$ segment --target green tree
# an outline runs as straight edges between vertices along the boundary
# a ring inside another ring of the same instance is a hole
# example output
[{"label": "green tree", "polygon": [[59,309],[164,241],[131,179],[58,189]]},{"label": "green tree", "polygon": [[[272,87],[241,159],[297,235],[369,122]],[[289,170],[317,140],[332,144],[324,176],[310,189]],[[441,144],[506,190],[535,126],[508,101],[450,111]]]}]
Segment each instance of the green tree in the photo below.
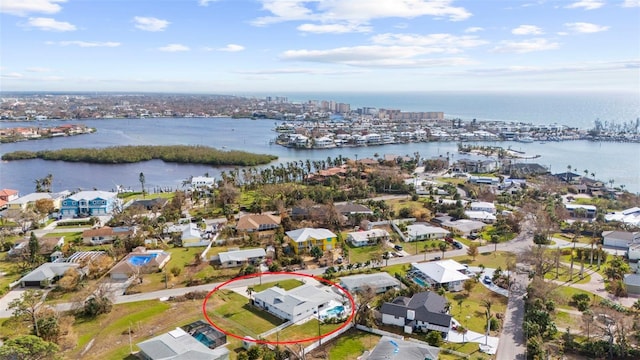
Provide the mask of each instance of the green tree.
[{"label": "green tree", "polygon": [[492,234],[490,238],[490,242],[494,244],[494,255],[497,250],[497,246],[500,241],[500,239],[497,234]]},{"label": "green tree", "polygon": [[143,197],[145,197],[145,176],[143,172],[140,172],[139,177],[139,181],[141,184],[141,186]]},{"label": "green tree", "polygon": [[46,341],[37,336],[31,335],[23,335],[5,341],[3,346],[0,346],[0,358],[5,359],[28,360],[36,360],[55,359],[60,348],[54,343]]},{"label": "green tree", "polygon": [[40,290],[26,290],[20,297],[13,300],[8,304],[8,309],[13,311],[13,317],[18,318],[26,318],[31,322],[36,336],[40,336],[37,319],[38,312],[42,304],[44,292]]},{"label": "green tree", "polygon": [[622,256],[614,256],[607,264],[609,265],[605,269],[605,274],[609,280],[622,280],[626,273],[630,272],[630,268],[628,264]]},{"label": "green tree", "polygon": [[310,254],[317,260],[321,258],[323,254],[322,250],[317,246],[311,247]]},{"label": "green tree", "polygon": [[467,250],[467,255],[472,257],[473,261],[475,261],[479,253],[478,245],[474,243],[470,244]]},{"label": "green tree", "polygon": [[440,242],[438,245],[439,250],[442,251],[442,259],[444,259],[445,255],[445,251],[447,250],[448,246],[446,242]]},{"label": "green tree", "polygon": [[430,345],[432,346],[439,347],[443,342],[442,336],[440,332],[438,331],[433,330],[428,333],[425,337],[426,342]]},{"label": "green tree", "polygon": [[31,232],[28,244],[29,252],[29,260],[31,264],[35,264],[38,258],[40,247],[39,242],[34,232]]}]

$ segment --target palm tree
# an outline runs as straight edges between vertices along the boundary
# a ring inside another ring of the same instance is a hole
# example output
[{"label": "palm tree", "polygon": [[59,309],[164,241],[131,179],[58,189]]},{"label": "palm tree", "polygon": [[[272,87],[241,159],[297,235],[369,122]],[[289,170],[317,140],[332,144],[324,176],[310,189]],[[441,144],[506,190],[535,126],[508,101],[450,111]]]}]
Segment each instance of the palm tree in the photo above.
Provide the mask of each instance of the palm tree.
[{"label": "palm tree", "polygon": [[573,249],[571,253],[571,258],[570,277],[570,281],[574,280],[573,279],[573,271],[575,251],[577,239],[581,231],[581,223],[577,221],[575,221],[572,225],[574,235],[572,241],[573,245]]},{"label": "palm tree", "polygon": [[491,310],[492,305],[492,301],[488,299],[483,299],[481,302],[481,306],[485,307],[486,311],[485,310],[485,315],[487,319],[487,324],[485,340],[485,345],[489,344],[488,343],[488,337],[490,329]]},{"label": "palm tree", "polygon": [[253,304],[253,302],[252,295],[255,291],[253,287],[247,287],[246,292],[248,294],[250,301],[251,304]]},{"label": "palm tree", "polygon": [[445,255],[445,251],[446,251],[448,247],[446,242],[440,242],[438,246],[440,251],[442,251],[442,259],[444,259]]},{"label": "palm tree", "polygon": [[139,177],[139,181],[141,184],[141,186],[143,197],[145,197],[145,176],[143,172],[140,172]]},{"label": "palm tree", "polygon": [[467,341],[465,341],[465,336],[468,331],[468,330],[461,325],[459,325],[456,327],[456,331],[457,333],[462,335],[463,339],[463,343]]}]

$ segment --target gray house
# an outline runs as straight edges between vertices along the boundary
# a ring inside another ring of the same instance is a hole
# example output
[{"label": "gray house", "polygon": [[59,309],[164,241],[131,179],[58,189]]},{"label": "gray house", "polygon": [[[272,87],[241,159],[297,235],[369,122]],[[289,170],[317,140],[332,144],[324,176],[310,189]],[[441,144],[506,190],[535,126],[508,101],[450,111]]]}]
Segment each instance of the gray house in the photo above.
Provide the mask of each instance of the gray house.
[{"label": "gray house", "polygon": [[53,283],[63,276],[67,270],[74,269],[82,274],[79,263],[65,263],[62,262],[58,263],[44,263],[20,279],[19,280],[20,287],[31,287],[35,286],[40,287],[45,287]]},{"label": "gray house", "polygon": [[452,316],[447,313],[448,309],[448,302],[445,298],[432,291],[415,293],[412,298],[402,297],[398,297],[392,302],[384,303],[380,309],[382,316],[382,323],[403,327],[405,333],[412,333],[415,331],[421,331],[425,332],[432,330],[448,333],[451,327],[451,320]]},{"label": "gray house", "polygon": [[401,282],[384,271],[380,273],[366,274],[362,274],[343,277],[341,278],[340,285],[351,293],[355,293],[367,287],[371,288],[378,294],[394,289],[400,289]]}]

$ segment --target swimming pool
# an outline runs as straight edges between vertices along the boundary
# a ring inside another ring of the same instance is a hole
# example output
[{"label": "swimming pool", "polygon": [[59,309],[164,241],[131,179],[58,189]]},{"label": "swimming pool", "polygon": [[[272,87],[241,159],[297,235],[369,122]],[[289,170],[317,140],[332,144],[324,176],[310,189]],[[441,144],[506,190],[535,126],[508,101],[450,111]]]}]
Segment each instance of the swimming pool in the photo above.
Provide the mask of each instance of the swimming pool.
[{"label": "swimming pool", "polygon": [[414,277],[413,280],[414,282],[423,287],[428,287],[428,284],[422,279],[418,277]]},{"label": "swimming pool", "polygon": [[326,318],[339,317],[344,315],[345,313],[345,307],[341,305],[338,305],[323,312],[320,317],[323,319]]},{"label": "swimming pool", "polygon": [[151,254],[134,255],[130,257],[129,257],[127,261],[132,265],[137,266],[143,266],[148,263],[153,259],[157,257],[158,253],[149,253]]}]

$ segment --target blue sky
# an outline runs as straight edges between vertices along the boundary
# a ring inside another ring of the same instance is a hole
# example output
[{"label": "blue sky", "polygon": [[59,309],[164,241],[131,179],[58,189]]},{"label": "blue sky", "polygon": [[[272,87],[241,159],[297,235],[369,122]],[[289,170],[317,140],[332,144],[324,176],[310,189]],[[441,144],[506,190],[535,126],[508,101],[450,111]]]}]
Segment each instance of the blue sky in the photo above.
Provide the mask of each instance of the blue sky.
[{"label": "blue sky", "polygon": [[468,1],[424,0],[61,0],[0,0],[0,91],[125,91],[192,92],[229,94],[247,92],[312,91],[619,91],[640,93],[640,0],[572,0],[554,1],[474,0]]}]

